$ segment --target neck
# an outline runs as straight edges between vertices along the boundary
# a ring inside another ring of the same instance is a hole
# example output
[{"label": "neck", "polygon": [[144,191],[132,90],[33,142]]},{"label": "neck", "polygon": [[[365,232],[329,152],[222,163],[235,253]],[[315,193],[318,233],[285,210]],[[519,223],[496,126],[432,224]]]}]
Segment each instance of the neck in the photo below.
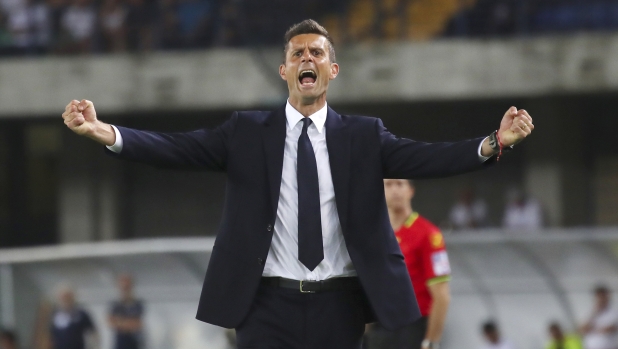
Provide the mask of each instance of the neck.
[{"label": "neck", "polygon": [[324,107],[326,103],[326,94],[324,93],[316,98],[306,99],[290,96],[288,100],[290,104],[294,108],[305,117],[309,117],[310,116]]},{"label": "neck", "polygon": [[411,205],[403,208],[397,209],[389,209],[389,216],[392,228],[396,231],[402,226],[411,215],[413,211]]}]

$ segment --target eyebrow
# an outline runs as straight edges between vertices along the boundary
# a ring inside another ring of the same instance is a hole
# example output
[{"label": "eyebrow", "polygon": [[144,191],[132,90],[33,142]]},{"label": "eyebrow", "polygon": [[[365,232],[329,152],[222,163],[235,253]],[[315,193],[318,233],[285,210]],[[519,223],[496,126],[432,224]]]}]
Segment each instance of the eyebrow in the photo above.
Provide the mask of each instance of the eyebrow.
[{"label": "eyebrow", "polygon": [[[301,46],[303,47],[292,47],[290,50],[290,52],[295,52],[304,51],[305,47],[306,46]],[[325,52],[325,49],[317,46],[309,46],[309,49],[313,51],[314,50],[318,50],[324,52]]]}]

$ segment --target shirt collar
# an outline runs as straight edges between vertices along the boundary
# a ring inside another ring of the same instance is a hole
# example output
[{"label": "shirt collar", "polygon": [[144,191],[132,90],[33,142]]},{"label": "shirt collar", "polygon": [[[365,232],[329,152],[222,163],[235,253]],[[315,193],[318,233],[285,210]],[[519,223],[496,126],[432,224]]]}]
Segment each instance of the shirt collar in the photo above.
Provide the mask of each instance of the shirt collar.
[{"label": "shirt collar", "polygon": [[[293,128],[298,122],[305,117],[293,107],[288,101],[285,109],[288,128]],[[313,123],[316,127],[319,133],[322,133],[326,119],[327,115],[327,104],[325,103],[324,107],[319,110],[313,114],[309,116]]]}]

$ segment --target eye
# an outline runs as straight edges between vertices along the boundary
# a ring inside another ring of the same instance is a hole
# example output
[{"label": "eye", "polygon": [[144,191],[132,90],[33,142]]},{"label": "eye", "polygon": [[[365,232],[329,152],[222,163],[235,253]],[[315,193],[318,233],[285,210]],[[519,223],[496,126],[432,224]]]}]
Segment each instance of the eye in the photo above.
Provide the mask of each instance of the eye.
[{"label": "eye", "polygon": [[321,51],[317,50],[316,50],[312,53],[316,56],[317,56],[321,55]]},{"label": "eye", "polygon": [[295,53],[292,55],[297,57],[301,55],[301,52],[299,51],[295,51],[297,52],[293,52]]}]

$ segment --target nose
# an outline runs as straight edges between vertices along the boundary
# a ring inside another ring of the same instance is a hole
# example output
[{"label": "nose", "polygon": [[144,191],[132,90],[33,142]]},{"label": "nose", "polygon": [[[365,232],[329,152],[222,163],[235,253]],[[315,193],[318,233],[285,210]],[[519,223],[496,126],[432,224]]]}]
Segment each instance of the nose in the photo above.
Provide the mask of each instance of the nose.
[{"label": "nose", "polygon": [[313,58],[311,54],[309,49],[306,49],[303,53],[302,58],[301,56],[301,61],[304,62],[312,62],[313,60]]}]

